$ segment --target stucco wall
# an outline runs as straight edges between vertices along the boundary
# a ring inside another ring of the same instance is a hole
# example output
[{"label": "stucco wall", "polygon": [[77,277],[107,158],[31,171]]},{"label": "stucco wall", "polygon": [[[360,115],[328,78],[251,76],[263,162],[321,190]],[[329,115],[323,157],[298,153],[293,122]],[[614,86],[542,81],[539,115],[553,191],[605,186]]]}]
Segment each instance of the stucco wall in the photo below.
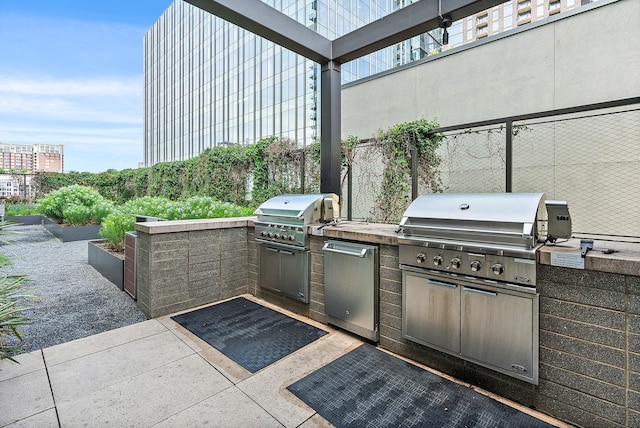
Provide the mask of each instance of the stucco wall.
[{"label": "stucco wall", "polygon": [[520,30],[473,45],[456,49],[417,65],[345,87],[342,91],[342,136],[355,135],[361,138],[369,138],[377,130],[401,122],[422,118],[435,119],[443,126],[447,126],[638,96],[640,92],[640,57],[637,53],[637,42],[640,38],[640,2],[625,0],[610,2],[602,0],[587,7],[576,9],[574,13],[545,22],[529,24],[527,31]]}]

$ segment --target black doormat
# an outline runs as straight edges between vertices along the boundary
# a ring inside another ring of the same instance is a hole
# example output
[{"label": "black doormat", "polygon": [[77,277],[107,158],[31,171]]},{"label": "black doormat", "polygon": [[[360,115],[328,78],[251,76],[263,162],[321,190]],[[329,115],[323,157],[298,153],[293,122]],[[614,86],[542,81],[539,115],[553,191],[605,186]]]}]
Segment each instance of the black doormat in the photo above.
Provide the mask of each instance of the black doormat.
[{"label": "black doormat", "polygon": [[249,371],[253,373],[267,366],[323,336],[327,332],[246,299],[237,298],[225,302],[172,317],[171,318]]},{"label": "black doormat", "polygon": [[553,427],[531,416],[463,386],[443,378],[365,344],[326,365],[288,387],[290,391],[336,427],[485,427],[489,428],[504,427]]}]

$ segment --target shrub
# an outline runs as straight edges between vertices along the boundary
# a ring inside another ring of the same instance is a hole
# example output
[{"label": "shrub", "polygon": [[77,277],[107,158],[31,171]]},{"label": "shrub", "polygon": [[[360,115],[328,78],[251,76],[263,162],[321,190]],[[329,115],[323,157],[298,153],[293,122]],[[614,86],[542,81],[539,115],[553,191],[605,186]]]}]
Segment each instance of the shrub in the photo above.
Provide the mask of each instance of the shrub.
[{"label": "shrub", "polygon": [[65,223],[71,226],[80,226],[89,223],[90,217],[90,208],[80,205],[70,205],[63,209],[63,218]]},{"label": "shrub", "polygon": [[110,213],[103,221],[99,232],[99,236],[106,240],[108,245],[113,249],[121,251],[124,247],[124,239],[125,233],[134,229],[135,219],[133,215],[122,212],[122,211],[117,210]]},{"label": "shrub", "polygon": [[102,227],[99,233],[101,237],[107,240],[108,245],[114,249],[121,250],[123,246],[125,233],[134,230],[135,216],[149,216],[167,220],[238,217],[252,215],[254,209],[241,207],[226,202],[222,202],[210,197],[201,197],[195,196],[182,201],[173,202],[163,197],[144,197],[129,201],[106,217],[102,222]]},{"label": "shrub", "polygon": [[63,222],[74,225],[81,225],[91,223],[99,223],[108,213],[112,208],[112,204],[103,197],[95,190],[86,186],[74,185],[61,188],[48,194],[37,202],[36,208],[39,212],[52,219],[59,222]]},{"label": "shrub", "polygon": [[5,203],[5,216],[22,216],[27,215],[38,214],[35,204],[29,203]]}]

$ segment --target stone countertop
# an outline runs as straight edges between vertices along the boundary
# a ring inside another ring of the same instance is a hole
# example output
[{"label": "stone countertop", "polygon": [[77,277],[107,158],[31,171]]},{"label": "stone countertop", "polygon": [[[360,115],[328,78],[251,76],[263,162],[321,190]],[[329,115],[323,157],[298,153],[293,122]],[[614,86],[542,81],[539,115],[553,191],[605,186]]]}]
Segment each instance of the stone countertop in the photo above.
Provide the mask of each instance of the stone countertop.
[{"label": "stone countertop", "polygon": [[235,217],[233,218],[201,219],[145,222],[135,223],[135,230],[141,232],[149,234],[158,234],[169,233],[186,232],[202,230],[220,229],[253,226],[253,221],[256,217]]},{"label": "stone countertop", "polygon": [[377,244],[394,245],[398,245],[397,235],[394,231],[399,227],[395,224],[369,223],[365,222],[347,221],[339,221],[337,224],[324,226],[320,231],[317,227],[312,228],[311,233],[313,235],[346,240]]},{"label": "stone countertop", "polygon": [[[636,276],[640,276],[640,244],[635,243],[594,240],[594,248],[588,251],[584,258],[584,269],[587,270],[622,274]],[[558,254],[564,255],[569,261],[581,259],[580,239],[571,239],[554,245],[543,245],[538,252],[538,261],[540,264],[561,266],[562,263],[552,263],[552,253],[558,258]]]}]

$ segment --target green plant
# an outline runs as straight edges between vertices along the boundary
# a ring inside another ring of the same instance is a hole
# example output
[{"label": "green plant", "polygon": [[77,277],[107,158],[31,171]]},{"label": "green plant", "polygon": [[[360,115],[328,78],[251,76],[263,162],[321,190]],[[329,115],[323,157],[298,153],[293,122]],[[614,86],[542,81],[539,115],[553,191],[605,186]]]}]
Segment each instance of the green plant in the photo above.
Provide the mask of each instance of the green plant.
[{"label": "green plant", "polygon": [[254,209],[239,206],[226,202],[222,202],[210,197],[194,196],[181,201],[171,201],[167,198],[157,197],[145,197],[129,201],[111,212],[103,221],[99,235],[106,240],[108,245],[115,250],[123,250],[124,236],[126,232],[134,230],[135,216],[149,216],[169,220],[240,217],[252,215]]},{"label": "green plant", "polygon": [[418,182],[433,192],[439,192],[441,183],[437,167],[441,163],[436,151],[443,137],[439,134],[435,134],[430,131],[439,126],[436,121],[432,122],[423,119],[404,123],[393,126],[386,130],[380,130],[375,138],[371,140],[371,147],[381,153],[384,159],[383,180],[381,189],[377,196],[373,216],[383,222],[398,222],[411,200],[411,161],[413,156],[417,154]]},{"label": "green plant", "polygon": [[90,218],[90,208],[85,206],[79,205],[69,205],[63,209],[63,215],[62,217],[65,223],[71,226],[79,226],[84,225],[88,223]]},{"label": "green plant", "polygon": [[131,215],[118,210],[113,212],[104,219],[99,232],[99,236],[106,240],[108,246],[115,250],[119,251],[123,250],[125,233],[134,229],[135,217]]},{"label": "green plant", "polygon": [[24,351],[18,347],[4,345],[6,336],[16,337],[17,339],[22,340],[19,330],[19,327],[28,323],[28,319],[22,316],[22,312],[28,308],[21,307],[19,303],[25,299],[33,299],[32,295],[24,291],[21,286],[25,279],[24,276],[13,277],[5,276],[0,279],[0,359],[7,359],[16,362],[11,356]]},{"label": "green plant", "polygon": [[30,203],[5,203],[5,216],[20,216],[36,214],[38,213],[36,208],[34,204]]},{"label": "green plant", "polygon": [[11,264],[11,262],[9,258],[4,255],[0,254],[0,267],[2,267]]},{"label": "green plant", "polygon": [[85,186],[75,185],[70,185],[51,192],[37,202],[36,209],[46,216],[56,221],[68,223],[74,225],[81,225],[93,222],[97,222],[105,217],[110,208],[110,204],[94,189]]}]

